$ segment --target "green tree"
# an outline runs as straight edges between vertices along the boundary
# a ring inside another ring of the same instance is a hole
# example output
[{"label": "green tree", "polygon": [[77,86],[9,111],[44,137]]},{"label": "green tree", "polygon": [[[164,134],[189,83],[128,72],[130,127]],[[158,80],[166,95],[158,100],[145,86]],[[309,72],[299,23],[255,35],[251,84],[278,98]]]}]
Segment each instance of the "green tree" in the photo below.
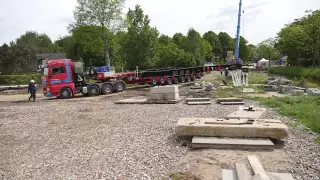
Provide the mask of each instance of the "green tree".
[{"label": "green tree", "polygon": [[165,35],[161,35],[158,39],[158,43],[165,45],[167,45],[173,42],[172,38],[168,37],[170,36]]},{"label": "green tree", "polygon": [[290,64],[295,65],[300,65],[300,58],[306,51],[307,53],[306,45],[309,38],[308,35],[303,28],[303,27],[298,25],[292,24],[293,25],[289,25],[281,30],[278,34],[278,42],[277,46],[280,51],[288,55],[288,58],[290,62]]},{"label": "green tree", "polygon": [[224,32],[220,32],[218,35],[221,46],[221,58],[225,60],[226,60],[228,53],[228,51],[233,51],[234,49],[234,45],[233,40],[228,34]]},{"label": "green tree", "polygon": [[[77,0],[78,4],[74,12],[74,16],[75,22],[68,27],[71,29],[75,29],[76,27],[87,26],[99,26],[107,29],[112,31],[116,31],[123,26],[122,15],[122,10],[124,6],[125,0]],[[100,35],[102,39],[104,47],[104,56],[106,65],[110,66],[110,54],[109,56],[110,45],[106,38],[105,31],[97,31],[103,34]]]},{"label": "green tree", "polygon": [[260,58],[264,58],[269,60],[269,66],[270,68],[270,63],[272,60],[276,60],[279,59],[280,55],[278,51],[275,47],[275,43],[276,43],[275,39],[271,38],[270,38],[266,40],[265,40],[258,44],[256,51],[258,57]]},{"label": "green tree", "polygon": [[124,43],[122,53],[124,53],[124,58],[127,64],[128,69],[133,69],[137,66],[142,69],[146,68],[150,68],[154,67],[156,62],[158,61],[156,55],[156,44],[159,33],[156,28],[150,27],[150,21],[148,15],[144,15],[143,11],[139,5],[136,5],[134,10],[129,9],[127,16],[128,29]]},{"label": "green tree", "polygon": [[177,45],[178,45],[179,48],[184,50],[187,51],[188,51],[188,41],[187,37],[182,34],[183,33],[178,33],[174,34],[173,38],[173,42]]},{"label": "green tree", "polygon": [[211,47],[212,45],[212,50],[213,56],[220,56],[221,54],[221,45],[218,35],[212,31],[210,31],[206,32],[203,36],[203,39],[210,43]]},{"label": "green tree", "polygon": [[[244,63],[248,62],[249,61],[250,51],[250,50],[247,44],[249,42],[241,36],[240,38],[239,51],[239,58],[241,58]],[[235,44],[235,39],[234,42]]]}]

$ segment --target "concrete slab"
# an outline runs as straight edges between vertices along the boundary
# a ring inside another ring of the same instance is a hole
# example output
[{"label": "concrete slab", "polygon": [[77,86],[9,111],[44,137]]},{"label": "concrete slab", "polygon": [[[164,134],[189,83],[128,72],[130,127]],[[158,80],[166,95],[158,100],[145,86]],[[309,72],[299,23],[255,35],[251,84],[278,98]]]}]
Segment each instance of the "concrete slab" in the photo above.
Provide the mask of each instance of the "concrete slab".
[{"label": "concrete slab", "polygon": [[188,105],[210,105],[211,103],[211,101],[202,101],[198,102],[187,102]]},{"label": "concrete slab", "polygon": [[277,120],[273,121],[261,119],[256,120],[242,119],[229,119],[207,118],[180,118],[176,126],[175,131],[177,135],[184,136],[198,136],[221,137],[251,137],[264,138],[283,139],[288,138],[288,127],[284,124]]},{"label": "concrete slab", "polygon": [[267,110],[266,108],[254,108],[255,111],[249,111],[243,110],[239,110],[228,115],[227,118],[235,118],[252,119],[259,119],[264,118],[265,114],[266,116]]},{"label": "concrete slab", "polygon": [[[268,177],[269,175],[270,180],[294,180],[293,176],[291,175],[293,174],[287,173],[281,173],[271,172],[267,172]],[[236,171],[234,170],[226,169],[222,169],[222,180],[238,180],[237,178]]]},{"label": "concrete slab", "polygon": [[256,91],[252,88],[243,88],[242,91],[244,93],[253,93]]},{"label": "concrete slab", "polygon": [[223,102],[241,102],[244,100],[241,98],[217,98],[217,100],[216,100],[218,103]]},{"label": "concrete slab", "polygon": [[206,101],[210,101],[210,98],[186,98],[186,101],[189,102],[199,102]]},{"label": "concrete slab", "polygon": [[246,103],[242,102],[220,102],[221,105],[243,105]]},{"label": "concrete slab", "polygon": [[274,143],[268,138],[237,138],[217,137],[202,137],[194,136],[192,140],[191,148],[205,148],[226,149],[240,149],[244,150],[259,149],[264,149],[271,150],[275,148]]},{"label": "concrete slab", "polygon": [[129,98],[121,100],[120,100],[113,102],[116,104],[175,104],[181,101],[182,98],[180,98],[176,100],[151,100],[143,96],[139,96],[137,97]]}]

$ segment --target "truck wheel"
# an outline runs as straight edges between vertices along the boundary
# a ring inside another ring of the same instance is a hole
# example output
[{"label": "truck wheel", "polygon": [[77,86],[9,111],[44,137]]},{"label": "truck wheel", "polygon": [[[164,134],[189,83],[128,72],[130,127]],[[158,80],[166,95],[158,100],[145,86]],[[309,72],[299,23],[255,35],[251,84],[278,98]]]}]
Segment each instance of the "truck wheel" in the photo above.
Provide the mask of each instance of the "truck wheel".
[{"label": "truck wheel", "polygon": [[120,92],[124,91],[125,87],[124,83],[120,82],[116,82],[118,83],[115,83],[115,90],[116,92]]},{"label": "truck wheel", "polygon": [[161,78],[160,81],[161,85],[164,85],[165,83],[165,82],[164,78]]},{"label": "truck wheel", "polygon": [[101,88],[102,92],[100,92],[104,95],[107,94],[111,94],[113,90],[113,88],[111,84],[105,84],[102,86],[102,90]]},{"label": "truck wheel", "polygon": [[88,95],[91,96],[98,96],[100,94],[98,86],[94,85],[90,85],[92,86],[89,86],[88,91]]},{"label": "truck wheel", "polygon": [[191,77],[189,75],[187,78],[188,83],[189,82],[191,82]]},{"label": "truck wheel", "polygon": [[72,97],[72,91],[68,88],[64,88],[60,90],[60,98],[63,99],[68,99]]},{"label": "truck wheel", "polygon": [[167,83],[169,85],[173,84],[172,83],[172,79],[170,78],[168,78]]},{"label": "truck wheel", "polygon": [[180,83],[179,82],[179,81],[178,77],[175,77],[174,82],[176,84]]},{"label": "truck wheel", "polygon": [[185,83],[185,77],[183,75],[181,78],[181,82],[184,83]]}]

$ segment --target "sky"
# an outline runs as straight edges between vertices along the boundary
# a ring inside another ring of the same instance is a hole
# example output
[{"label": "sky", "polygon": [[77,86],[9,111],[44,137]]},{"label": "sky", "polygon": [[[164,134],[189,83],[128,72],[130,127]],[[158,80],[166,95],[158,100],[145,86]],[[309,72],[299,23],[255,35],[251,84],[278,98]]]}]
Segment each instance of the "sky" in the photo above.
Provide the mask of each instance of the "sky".
[{"label": "sky", "polygon": [[[133,9],[136,4],[140,5],[146,14],[150,17],[151,25],[157,27],[161,34],[172,36],[177,32],[186,34],[189,28],[193,27],[202,34],[210,30],[218,33],[222,31],[226,32],[231,36],[235,38],[236,34],[239,0],[127,0],[126,7],[123,11],[125,14],[129,8]],[[0,0],[0,44],[7,43],[14,40],[27,31],[33,30],[39,33],[46,33],[52,40],[56,40],[60,37],[68,34],[66,27],[73,18],[73,10],[77,4],[76,0]],[[241,18],[241,35],[251,43],[256,44],[268,38],[275,37],[277,33],[287,24],[291,22],[296,18],[303,16],[305,10],[312,9],[320,9],[320,0],[243,0],[243,7],[244,13]]]}]

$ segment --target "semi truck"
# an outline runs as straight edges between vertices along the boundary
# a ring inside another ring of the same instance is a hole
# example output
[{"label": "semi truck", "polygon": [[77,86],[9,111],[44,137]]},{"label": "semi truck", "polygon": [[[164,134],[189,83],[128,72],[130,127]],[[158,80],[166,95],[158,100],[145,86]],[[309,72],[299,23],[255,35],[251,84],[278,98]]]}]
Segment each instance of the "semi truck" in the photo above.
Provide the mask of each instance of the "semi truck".
[{"label": "semi truck", "polygon": [[74,62],[69,59],[61,59],[59,60],[44,60],[42,63],[41,69],[43,69],[42,83],[43,93],[46,97],[56,97],[64,99],[70,98],[80,93],[86,96],[96,96],[108,94],[115,92],[123,92],[126,88],[126,84],[149,84],[154,86],[159,85],[168,85],[181,83],[194,81],[195,79],[199,79],[206,72],[228,68],[229,70],[242,68],[241,64],[229,65],[217,65],[198,67],[170,68],[141,70],[137,72],[127,72],[110,74],[105,72],[94,72],[91,80],[87,81],[82,62]]}]

